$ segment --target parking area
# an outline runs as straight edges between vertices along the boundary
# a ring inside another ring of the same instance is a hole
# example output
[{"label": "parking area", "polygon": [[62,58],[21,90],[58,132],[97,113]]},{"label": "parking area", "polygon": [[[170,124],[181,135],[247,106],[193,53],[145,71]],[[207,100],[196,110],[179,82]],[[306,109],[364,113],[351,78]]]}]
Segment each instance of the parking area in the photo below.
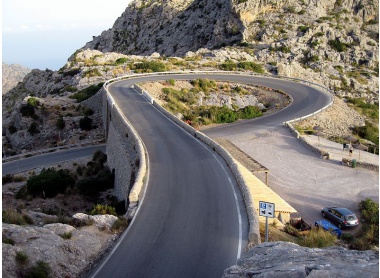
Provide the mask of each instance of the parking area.
[{"label": "parking area", "polygon": [[[361,168],[353,168],[341,165],[342,157],[348,157],[348,152],[343,151],[342,145],[320,138],[313,137],[309,139],[320,147],[328,148],[333,154],[331,160],[324,160],[305,146],[284,126],[276,130],[263,134],[254,133],[241,136],[230,136],[226,138],[249,155],[269,169],[269,187],[279,195],[298,211],[298,216],[302,217],[307,223],[313,225],[316,220],[321,220],[321,207],[333,206],[346,207],[359,216],[358,203],[366,198],[370,198],[378,203],[379,197],[379,173],[375,171]],[[362,152],[360,154],[360,160],[378,164],[378,155]],[[256,174],[261,180],[265,182],[265,174]],[[359,160],[358,150],[353,152],[357,157],[351,157]]]}]

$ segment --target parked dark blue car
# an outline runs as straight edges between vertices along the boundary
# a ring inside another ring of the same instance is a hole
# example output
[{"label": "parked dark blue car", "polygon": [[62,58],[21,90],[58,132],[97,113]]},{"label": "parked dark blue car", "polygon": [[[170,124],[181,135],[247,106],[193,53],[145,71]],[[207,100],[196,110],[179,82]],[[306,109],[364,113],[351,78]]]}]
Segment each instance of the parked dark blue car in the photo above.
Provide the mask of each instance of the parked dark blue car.
[{"label": "parked dark blue car", "polygon": [[321,212],[323,217],[327,219],[333,223],[340,229],[357,226],[359,224],[359,220],[353,212],[346,208],[336,207],[324,207]]}]

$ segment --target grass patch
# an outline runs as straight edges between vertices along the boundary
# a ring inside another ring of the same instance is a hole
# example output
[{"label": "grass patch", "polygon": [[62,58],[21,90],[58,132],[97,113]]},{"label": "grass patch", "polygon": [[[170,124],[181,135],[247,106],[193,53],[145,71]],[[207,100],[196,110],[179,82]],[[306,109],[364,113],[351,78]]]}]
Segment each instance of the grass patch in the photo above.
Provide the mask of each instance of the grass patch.
[{"label": "grass patch", "polygon": [[24,225],[33,224],[33,220],[28,216],[11,209],[6,209],[8,210],[3,210],[2,215],[2,221],[3,223],[19,225]]}]

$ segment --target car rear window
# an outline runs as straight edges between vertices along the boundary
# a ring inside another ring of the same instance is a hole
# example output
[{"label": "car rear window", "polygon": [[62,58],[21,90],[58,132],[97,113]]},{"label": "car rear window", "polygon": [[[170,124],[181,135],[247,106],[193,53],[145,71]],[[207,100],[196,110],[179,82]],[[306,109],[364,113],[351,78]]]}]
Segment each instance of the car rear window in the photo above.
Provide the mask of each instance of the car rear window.
[{"label": "car rear window", "polygon": [[355,215],[347,215],[346,218],[348,220],[356,220],[356,219]]}]

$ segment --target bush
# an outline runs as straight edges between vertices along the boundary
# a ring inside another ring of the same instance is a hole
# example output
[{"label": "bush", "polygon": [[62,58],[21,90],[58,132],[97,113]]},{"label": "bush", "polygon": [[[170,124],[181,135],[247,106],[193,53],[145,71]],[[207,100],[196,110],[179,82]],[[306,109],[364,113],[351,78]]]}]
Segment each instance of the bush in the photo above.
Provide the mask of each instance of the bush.
[{"label": "bush", "polygon": [[66,232],[62,234],[60,234],[60,236],[61,238],[66,239],[71,239],[72,235],[72,232]]},{"label": "bush", "polygon": [[86,116],[82,118],[81,118],[79,122],[80,128],[83,130],[91,130],[92,128],[92,119]]},{"label": "bush", "polygon": [[79,73],[80,73],[80,69],[79,68],[76,68],[72,69],[68,71],[62,73],[63,77],[67,77],[68,76],[72,77]]},{"label": "bush", "polygon": [[18,251],[17,253],[16,251],[16,256],[15,258],[17,263],[21,264],[25,264],[27,263],[29,259],[27,255],[22,251]]},{"label": "bush", "polygon": [[333,246],[335,243],[337,239],[336,235],[324,230],[321,228],[317,228],[313,227],[310,232],[310,233],[305,236],[303,241],[303,245],[307,247],[314,248],[320,248],[324,247]]},{"label": "bush", "polygon": [[34,197],[40,196],[44,196],[48,198],[54,198],[57,194],[61,193],[65,193],[66,189],[74,186],[75,182],[73,178],[67,170],[61,169],[57,171],[53,168],[49,168],[47,169],[43,169],[39,175],[33,176],[28,179],[26,186],[26,193],[31,195]]},{"label": "bush", "polygon": [[38,126],[36,122],[32,122],[28,129],[28,131],[32,136],[41,132],[38,130]]},{"label": "bush", "polygon": [[359,127],[355,127],[354,129],[354,133],[358,135],[362,138],[366,139],[372,142],[378,146],[379,144],[379,131],[378,127],[372,124],[371,122],[367,121],[365,122],[365,126]]},{"label": "bush", "polygon": [[136,71],[139,72],[163,72],[167,70],[167,69],[166,65],[160,62],[154,61],[143,61],[142,63],[138,63],[134,65],[134,69],[138,70]]},{"label": "bush", "polygon": [[2,213],[2,222],[5,223],[18,225],[22,226],[21,225],[33,224],[33,220],[28,216],[13,210],[7,209],[9,210],[4,210]]},{"label": "bush", "polygon": [[115,63],[115,67],[116,66],[126,63],[128,61],[127,58],[123,57],[122,58],[118,58],[115,62],[114,65]]},{"label": "bush", "polygon": [[27,104],[34,107],[37,107],[40,103],[38,99],[34,97],[30,97],[29,99],[28,97]]},{"label": "bush", "polygon": [[107,161],[107,155],[100,150],[97,150],[94,154],[92,160],[92,161],[97,162],[103,164]]},{"label": "bush", "polygon": [[75,99],[78,101],[76,102],[81,102],[91,97],[97,93],[102,87],[104,83],[100,83],[96,85],[92,85],[70,96],[70,98]]},{"label": "bush", "polygon": [[114,207],[106,205],[96,204],[93,209],[90,211],[90,215],[103,215],[108,214],[116,216],[117,215]]},{"label": "bush", "polygon": [[255,62],[242,62],[238,63],[238,68],[240,68],[246,70],[250,70],[254,72],[260,73],[264,73],[265,72],[262,66],[262,65],[254,63]]},{"label": "bush", "polygon": [[33,117],[31,116],[35,115],[35,110],[34,106],[33,106],[29,104],[25,105],[22,105],[20,108],[20,113],[21,113],[23,117]]},{"label": "bush", "polygon": [[76,186],[81,194],[85,196],[94,197],[98,196],[101,191],[104,191],[108,189],[113,188],[114,184],[114,173],[110,173],[109,169],[104,169],[99,172],[99,174],[94,178],[90,178],[84,179],[79,181]]},{"label": "bush", "polygon": [[14,240],[10,238],[7,238],[3,233],[2,238],[2,243],[7,244],[9,244],[13,246],[14,244]]},{"label": "bush", "polygon": [[91,69],[87,71],[82,74],[83,77],[87,77],[88,78],[98,76],[102,76],[102,75],[97,68],[93,68],[95,69]]},{"label": "bush", "polygon": [[111,230],[116,233],[123,231],[128,225],[128,220],[123,217],[119,217],[114,223],[112,226]]},{"label": "bush", "polygon": [[261,111],[258,107],[254,106],[247,106],[239,110],[239,118],[244,119],[249,119],[257,117],[262,116],[262,112]]},{"label": "bush", "polygon": [[61,117],[57,119],[56,124],[57,129],[61,130],[64,129],[65,125],[65,122],[62,117]]},{"label": "bush", "polygon": [[237,64],[230,60],[227,60],[227,61],[221,64],[220,67],[222,70],[229,71],[233,71],[237,70]]},{"label": "bush", "polygon": [[48,263],[40,260],[38,261],[37,261],[36,265],[31,268],[26,275],[26,277],[31,278],[48,278],[50,275],[51,269]]},{"label": "bush", "polygon": [[330,47],[339,52],[344,52],[348,49],[347,48],[348,45],[341,42],[337,40],[331,40],[327,43],[331,46]]}]

